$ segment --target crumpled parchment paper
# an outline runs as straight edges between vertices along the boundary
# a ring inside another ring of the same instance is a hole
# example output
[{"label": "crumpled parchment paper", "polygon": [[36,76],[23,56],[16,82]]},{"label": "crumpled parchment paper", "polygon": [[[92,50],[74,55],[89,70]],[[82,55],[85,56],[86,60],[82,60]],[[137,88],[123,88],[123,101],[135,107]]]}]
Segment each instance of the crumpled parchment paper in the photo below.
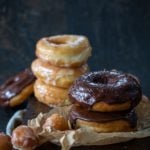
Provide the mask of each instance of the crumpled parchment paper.
[{"label": "crumpled parchment paper", "polygon": [[123,132],[103,133],[98,133],[94,132],[91,130],[81,128],[76,130],[71,130],[63,131],[53,130],[49,127],[50,128],[43,129],[42,127],[47,117],[48,117],[54,113],[57,113],[63,115],[67,120],[68,111],[69,113],[70,106],[61,107],[57,107],[53,109],[48,113],[44,114],[40,113],[36,118],[28,121],[28,126],[29,126],[35,130],[35,131],[38,135],[40,139],[40,144],[42,144],[47,141],[49,141],[56,144],[61,145],[62,149],[63,150],[69,150],[72,146],[91,145],[105,145],[123,142],[128,141],[135,138],[142,138],[150,136],[150,101],[144,100],[147,98],[143,97],[144,101],[143,99],[137,107],[136,106],[136,111],[138,116],[138,120],[137,131],[131,132]]}]

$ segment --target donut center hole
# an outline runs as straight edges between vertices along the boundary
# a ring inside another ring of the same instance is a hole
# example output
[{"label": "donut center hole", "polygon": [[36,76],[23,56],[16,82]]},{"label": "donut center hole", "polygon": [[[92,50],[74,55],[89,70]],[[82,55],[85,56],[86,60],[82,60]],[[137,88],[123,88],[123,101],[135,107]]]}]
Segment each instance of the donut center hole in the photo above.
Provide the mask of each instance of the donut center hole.
[{"label": "donut center hole", "polygon": [[103,84],[107,84],[108,82],[108,78],[104,77],[94,77],[92,80],[93,83],[100,84],[98,83]]},{"label": "donut center hole", "polygon": [[117,78],[116,80],[114,77],[101,76],[99,77],[94,77],[92,80],[93,83],[98,84],[112,84],[117,82]]},{"label": "donut center hole", "polygon": [[47,39],[48,42],[51,43],[58,45],[65,44],[67,43],[66,40],[58,39]]}]

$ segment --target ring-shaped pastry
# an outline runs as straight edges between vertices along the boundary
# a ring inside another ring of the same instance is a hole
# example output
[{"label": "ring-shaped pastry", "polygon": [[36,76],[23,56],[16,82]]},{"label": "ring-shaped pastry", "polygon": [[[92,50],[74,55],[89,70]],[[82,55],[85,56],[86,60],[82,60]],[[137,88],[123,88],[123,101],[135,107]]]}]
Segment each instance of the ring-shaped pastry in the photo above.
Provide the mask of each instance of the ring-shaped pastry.
[{"label": "ring-shaped pastry", "polygon": [[55,36],[47,37],[43,38],[37,42],[36,49],[36,53],[37,57],[38,57],[46,61],[47,61],[53,65],[55,65],[61,67],[78,67],[86,63],[86,62],[90,55],[91,57],[91,49],[92,49],[87,38],[88,37],[83,36],[73,35],[57,35],[59,36]]},{"label": "ring-shaped pastry", "polygon": [[79,104],[79,105],[87,108],[90,110],[104,112],[121,111],[131,109],[135,107],[140,101],[142,96],[142,93],[140,85],[138,80],[133,75],[129,74],[124,74],[124,73],[113,70],[114,71],[101,71],[88,73],[84,75],[77,79],[73,85],[71,87],[69,91],[69,95],[70,99],[73,103]]},{"label": "ring-shaped pastry", "polygon": [[68,98],[68,89],[60,88],[55,86],[51,86],[46,84],[40,80],[39,79],[35,81],[34,88],[34,92],[35,96],[37,99],[39,101],[49,106],[60,106],[69,105],[70,103],[69,99]]},{"label": "ring-shaped pastry", "polygon": [[34,74],[37,78],[41,80],[45,83],[50,85],[59,87],[64,88],[69,88],[74,81],[80,76],[88,71],[88,66],[89,65],[85,64],[80,67],[76,68],[67,68],[54,66],[46,62],[41,60],[42,59],[37,59],[33,61],[32,66],[32,70]]}]

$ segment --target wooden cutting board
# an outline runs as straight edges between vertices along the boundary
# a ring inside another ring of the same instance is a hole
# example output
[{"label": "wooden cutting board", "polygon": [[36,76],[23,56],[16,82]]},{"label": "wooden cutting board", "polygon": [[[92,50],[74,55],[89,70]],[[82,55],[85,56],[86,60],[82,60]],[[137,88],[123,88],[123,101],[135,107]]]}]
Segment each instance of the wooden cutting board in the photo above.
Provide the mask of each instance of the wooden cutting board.
[{"label": "wooden cutting board", "polygon": [[[132,141],[121,143],[109,145],[101,146],[85,146],[75,147],[70,150],[149,150],[150,148],[150,136],[149,138],[137,139],[132,140]],[[38,102],[34,96],[31,96],[28,101],[27,110],[27,111],[23,119],[23,124],[27,124],[27,120],[31,119],[35,117],[41,112],[45,113],[49,111],[52,108],[50,108],[44,104]],[[38,150],[58,150],[62,149],[58,146],[49,142],[47,143],[46,143],[35,149]]]}]

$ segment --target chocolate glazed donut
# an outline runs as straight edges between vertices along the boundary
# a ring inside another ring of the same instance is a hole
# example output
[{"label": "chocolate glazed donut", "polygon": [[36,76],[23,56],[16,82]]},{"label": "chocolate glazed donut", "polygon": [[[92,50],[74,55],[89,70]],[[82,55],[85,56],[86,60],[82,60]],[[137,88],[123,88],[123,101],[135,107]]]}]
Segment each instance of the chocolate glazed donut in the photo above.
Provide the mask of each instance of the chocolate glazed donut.
[{"label": "chocolate glazed donut", "polygon": [[112,71],[101,71],[88,73],[84,75],[77,79],[73,85],[71,87],[69,91],[69,95],[70,99],[73,103],[76,103],[84,107],[88,107],[88,109],[91,109],[93,105],[99,102],[103,102],[110,105],[117,104],[121,104],[130,101],[130,109],[131,109],[137,105],[141,99],[142,93],[139,82],[136,77],[130,74],[124,74],[124,73],[114,70]]},{"label": "chocolate glazed donut", "polygon": [[33,86],[35,79],[35,77],[32,72],[30,68],[28,68],[23,71],[12,77],[11,77],[1,85],[0,86],[0,106],[6,107],[7,106],[13,107],[19,105],[24,102],[27,98],[27,97],[33,93]]},{"label": "chocolate glazed donut", "polygon": [[100,112],[88,111],[87,109],[83,108],[82,108],[79,106],[77,106],[73,105],[70,111],[69,115],[69,119],[71,124],[73,128],[76,128],[76,120],[78,119],[90,122],[104,123],[109,122],[111,123],[112,121],[121,120],[125,120],[129,122],[131,128],[135,128],[137,124],[137,116],[135,112],[135,110],[124,111],[117,113],[119,112]]}]

